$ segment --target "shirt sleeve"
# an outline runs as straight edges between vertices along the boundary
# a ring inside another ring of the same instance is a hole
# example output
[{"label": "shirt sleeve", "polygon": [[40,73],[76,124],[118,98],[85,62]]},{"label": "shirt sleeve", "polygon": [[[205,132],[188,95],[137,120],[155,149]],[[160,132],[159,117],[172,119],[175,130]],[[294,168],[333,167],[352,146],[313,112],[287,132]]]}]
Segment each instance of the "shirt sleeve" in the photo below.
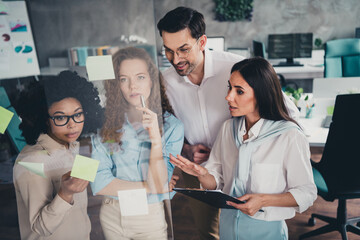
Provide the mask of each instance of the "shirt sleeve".
[{"label": "shirt sleeve", "polygon": [[32,231],[35,232],[41,236],[49,236],[55,232],[58,227],[62,224],[64,218],[73,206],[64,200],[57,194],[53,198],[53,184],[49,178],[45,178],[25,170],[23,172],[22,166],[16,165],[14,169],[14,183],[17,194],[20,197],[24,204],[25,208],[24,210],[28,212],[30,226]]},{"label": "shirt sleeve", "polygon": [[310,161],[310,155],[309,144],[305,136],[296,130],[290,132],[296,132],[296,134],[289,135],[289,139],[288,154],[284,162],[286,171],[286,175],[288,187],[288,191],[292,194],[296,201],[299,206],[294,209],[301,213],[303,212],[311,206],[312,206],[317,197],[317,189],[314,183],[312,169]]},{"label": "shirt sleeve", "polygon": [[298,121],[300,117],[300,113],[294,102],[283,92],[284,102],[286,107],[291,118],[292,118],[297,121]]},{"label": "shirt sleeve", "polygon": [[108,151],[102,142],[101,143],[101,138],[98,136],[94,136],[91,138],[92,146],[92,152],[91,157],[96,160],[100,161],[96,176],[94,182],[91,182],[90,184],[93,194],[94,196],[116,178],[113,176],[112,170],[114,166],[109,149]]},{"label": "shirt sleeve", "polygon": [[222,190],[224,186],[223,172],[222,165],[222,160],[221,153],[222,151],[226,151],[226,149],[223,149],[222,143],[224,142],[223,136],[228,127],[229,121],[226,121],[222,126],[215,141],[213,146],[208,160],[204,166],[215,179],[216,183],[216,189],[218,190]]},{"label": "shirt sleeve", "polygon": [[167,134],[166,132],[165,141],[165,151],[163,155],[164,161],[165,161],[167,166],[168,176],[169,182],[170,180],[175,166],[169,161],[169,154],[171,154],[174,156],[181,153],[184,141],[184,127],[182,122],[174,117],[173,118],[177,121],[174,121],[173,125],[174,127]]}]

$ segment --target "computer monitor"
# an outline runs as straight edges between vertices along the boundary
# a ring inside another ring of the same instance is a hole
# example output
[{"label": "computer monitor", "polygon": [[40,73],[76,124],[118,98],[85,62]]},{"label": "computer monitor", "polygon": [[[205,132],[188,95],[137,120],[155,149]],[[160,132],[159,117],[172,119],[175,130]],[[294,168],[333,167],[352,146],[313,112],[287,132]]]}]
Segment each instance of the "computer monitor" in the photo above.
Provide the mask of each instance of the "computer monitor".
[{"label": "computer monitor", "polygon": [[222,36],[219,36],[215,37],[207,37],[207,41],[206,46],[209,50],[216,51],[224,51],[225,49],[225,38]]},{"label": "computer monitor", "polygon": [[263,42],[261,42],[253,40],[253,52],[254,56],[256,56],[260,57],[265,58],[265,46]]},{"label": "computer monitor", "polygon": [[294,62],[294,58],[311,58],[313,38],[313,33],[294,33],[292,34],[270,34],[268,37],[268,58],[271,59],[285,58],[288,60],[285,62],[280,62],[278,66],[302,66],[299,62]]},{"label": "computer monitor", "polygon": [[360,27],[358,28],[356,28],[355,33],[355,38],[360,38]]}]

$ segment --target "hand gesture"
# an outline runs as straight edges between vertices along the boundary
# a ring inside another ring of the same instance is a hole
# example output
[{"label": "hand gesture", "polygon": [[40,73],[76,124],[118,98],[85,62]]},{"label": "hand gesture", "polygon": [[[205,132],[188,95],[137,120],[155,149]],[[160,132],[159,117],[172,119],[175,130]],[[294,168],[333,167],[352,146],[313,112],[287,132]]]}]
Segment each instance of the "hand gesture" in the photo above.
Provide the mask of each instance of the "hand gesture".
[{"label": "hand gesture", "polygon": [[83,192],[86,188],[88,185],[89,181],[70,176],[70,171],[62,175],[60,189],[58,193],[59,196],[69,203],[72,203],[73,198],[73,194]]},{"label": "hand gesture", "polygon": [[179,176],[175,175],[172,175],[171,179],[169,183],[169,190],[170,192],[173,191],[173,187],[174,188],[176,184],[179,179]]},{"label": "hand gesture", "polygon": [[153,142],[161,142],[161,135],[160,133],[158,121],[157,114],[151,111],[150,109],[141,107],[137,107],[137,110],[139,110],[143,112],[143,118],[142,123],[144,128],[148,131],[150,139]]},{"label": "hand gesture", "polygon": [[170,162],[172,163],[183,171],[189,174],[197,177],[201,177],[206,175],[207,173],[208,175],[208,170],[205,168],[195,163],[190,161],[187,159],[179,155],[176,157],[170,154]]},{"label": "hand gesture", "polygon": [[248,215],[252,216],[262,208],[263,206],[262,194],[246,194],[236,199],[242,200],[240,201],[244,201],[247,203],[241,204],[237,204],[233,202],[229,201],[227,201],[227,204],[234,207],[238,209],[244,213]]},{"label": "hand gesture", "polygon": [[192,161],[198,164],[200,164],[208,160],[210,153],[211,149],[201,144],[192,145],[186,144],[184,144],[182,152],[183,155]]}]

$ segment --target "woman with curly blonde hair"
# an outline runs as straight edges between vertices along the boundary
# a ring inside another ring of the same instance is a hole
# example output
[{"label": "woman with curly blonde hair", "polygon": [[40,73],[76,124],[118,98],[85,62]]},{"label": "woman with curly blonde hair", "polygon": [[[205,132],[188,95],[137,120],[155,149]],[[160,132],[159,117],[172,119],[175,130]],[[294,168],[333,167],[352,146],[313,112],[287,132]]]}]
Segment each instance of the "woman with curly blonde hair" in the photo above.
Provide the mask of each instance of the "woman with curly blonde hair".
[{"label": "woman with curly blonde hair", "polygon": [[[165,219],[163,200],[169,199],[168,186],[174,167],[169,161],[169,154],[180,154],[184,138],[184,131],[182,123],[175,117],[166,95],[162,77],[152,60],[145,50],[133,47],[129,47],[120,50],[113,55],[113,64],[115,72],[115,79],[104,82],[106,100],[105,121],[99,135],[92,138],[93,151],[91,156],[100,161],[100,163],[95,181],[91,185],[94,195],[105,195],[100,214],[100,220],[106,239],[167,239],[167,225]],[[149,213],[147,215],[125,216],[121,213],[118,198],[118,190],[146,189]]]}]

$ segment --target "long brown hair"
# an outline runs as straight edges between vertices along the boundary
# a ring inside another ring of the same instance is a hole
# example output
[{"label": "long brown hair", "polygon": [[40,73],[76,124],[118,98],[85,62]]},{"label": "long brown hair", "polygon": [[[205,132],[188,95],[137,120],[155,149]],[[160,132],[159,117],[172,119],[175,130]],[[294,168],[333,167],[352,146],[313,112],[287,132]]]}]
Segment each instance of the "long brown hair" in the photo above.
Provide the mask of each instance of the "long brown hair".
[{"label": "long brown hair", "polygon": [[148,67],[148,71],[152,82],[152,88],[148,100],[149,104],[148,108],[157,114],[160,129],[162,129],[162,122],[165,121],[163,114],[166,112],[173,114],[175,114],[169,102],[165,92],[165,88],[163,82],[163,77],[156,67],[148,53],[143,49],[134,47],[122,48],[114,54],[112,58],[113,60],[113,65],[115,73],[115,79],[105,81],[104,86],[106,94],[105,122],[101,130],[101,135],[103,139],[103,142],[110,141],[121,143],[121,138],[122,134],[121,130],[125,120],[124,112],[128,111],[130,106],[124,97],[120,89],[119,73],[122,61],[129,59],[139,59],[145,61]]},{"label": "long brown hair", "polygon": [[280,82],[274,69],[268,61],[260,57],[256,57],[254,58],[246,59],[237,63],[232,67],[231,72],[238,71],[249,85],[253,88],[255,97],[256,98],[260,117],[262,118],[276,121],[281,120],[285,120],[293,122],[298,125],[298,123],[293,119],[290,116],[284,102],[284,97],[282,93]]}]

